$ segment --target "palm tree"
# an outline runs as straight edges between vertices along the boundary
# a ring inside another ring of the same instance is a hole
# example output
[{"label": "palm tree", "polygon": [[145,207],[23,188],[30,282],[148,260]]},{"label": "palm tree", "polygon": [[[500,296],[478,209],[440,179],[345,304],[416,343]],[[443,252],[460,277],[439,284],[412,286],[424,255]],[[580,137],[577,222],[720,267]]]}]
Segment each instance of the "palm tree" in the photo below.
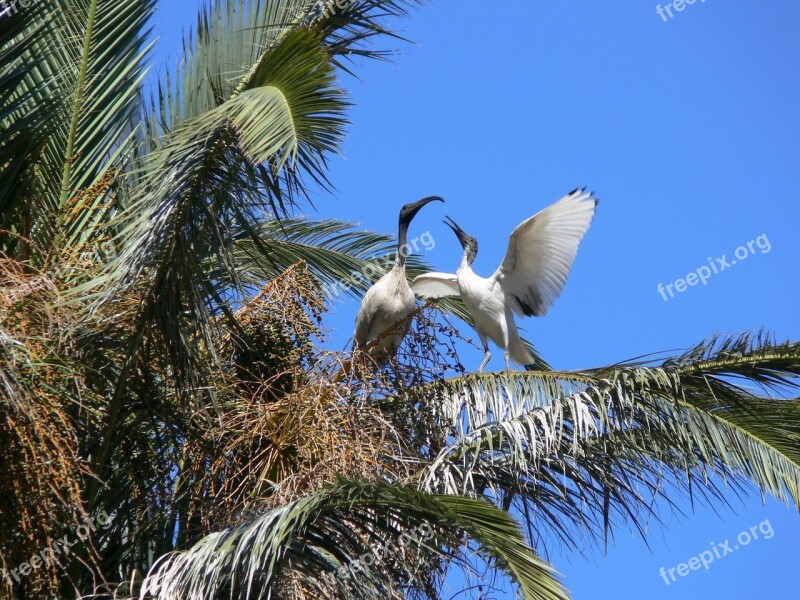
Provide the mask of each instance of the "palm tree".
[{"label": "palm tree", "polygon": [[[533,547],[542,537],[572,544],[576,532],[606,540],[612,526],[625,523],[643,532],[657,499],[674,501],[684,495],[724,503],[726,488],[756,489],[800,506],[797,378],[800,373],[800,343],[778,343],[763,334],[711,340],[660,364],[624,364],[583,372],[553,372],[541,360],[528,372],[465,374],[456,357],[448,314],[469,318],[457,302],[421,308],[394,366],[360,381],[338,375],[347,357],[320,349],[325,285],[349,279],[348,293],[359,295],[379,277],[393,246],[391,237],[357,230],[346,223],[297,216],[312,190],[329,190],[325,166],[345,137],[348,100],[335,75],[355,56],[382,57],[373,42],[389,35],[384,18],[402,16],[413,3],[400,0],[218,0],[204,5],[180,66],[151,88],[144,87],[154,0],[65,0],[3,10],[0,26],[0,442],[2,596],[13,598],[89,595],[107,598],[438,597],[449,568],[501,570],[530,598],[568,598],[553,569]],[[410,277],[424,266],[409,260]]]},{"label": "palm tree", "polygon": [[[269,447],[279,455],[289,448],[304,454],[314,445],[307,466],[282,478],[268,493],[278,495],[255,514],[207,536],[185,551],[165,556],[145,580],[145,591],[157,598],[183,598],[252,597],[365,598],[379,595],[439,598],[441,576],[448,567],[472,569],[469,558],[474,551],[494,567],[504,569],[528,598],[569,598],[552,570],[527,547],[536,540],[582,550],[583,543],[606,542],[614,527],[628,527],[644,535],[652,521],[661,520],[657,507],[690,497],[694,502],[723,503],[730,492],[768,494],[797,506],[800,495],[799,399],[780,399],[789,390],[795,390],[800,364],[800,343],[777,343],[764,336],[744,336],[706,341],[683,354],[657,363],[631,363],[580,372],[535,371],[470,374],[445,378],[435,371],[438,361],[410,366],[405,378],[436,373],[429,382],[389,391],[395,382],[375,381],[366,390],[353,390],[352,383],[332,388],[324,362],[303,372],[313,380],[290,396],[283,411],[300,410],[311,422],[266,414],[241,418],[239,422],[257,425],[261,439],[291,430],[292,442]],[[495,548],[482,528],[502,526],[497,538],[514,542],[515,551]],[[258,465],[248,456],[251,477],[274,469],[280,458],[267,457]],[[427,522],[429,537],[410,535],[414,543],[404,544],[401,536],[420,527]],[[524,543],[509,515],[518,515],[528,531]],[[405,351],[410,362],[433,351]],[[527,563],[518,566],[508,558],[524,556]],[[252,441],[251,430],[233,448]],[[372,403],[364,415],[363,398]],[[747,390],[754,383],[764,394]],[[459,521],[466,514],[478,522]],[[351,478],[336,480],[341,471]]]}]

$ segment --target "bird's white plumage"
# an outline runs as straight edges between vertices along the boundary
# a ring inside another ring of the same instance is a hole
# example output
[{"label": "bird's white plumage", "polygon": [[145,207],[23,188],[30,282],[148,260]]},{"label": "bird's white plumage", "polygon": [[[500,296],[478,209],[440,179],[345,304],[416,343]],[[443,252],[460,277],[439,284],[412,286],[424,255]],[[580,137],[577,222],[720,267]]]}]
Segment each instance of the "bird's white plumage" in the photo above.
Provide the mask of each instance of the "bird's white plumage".
[{"label": "bird's white plumage", "polygon": [[458,280],[456,274],[435,272],[430,272],[417,276],[412,282],[411,287],[415,294],[420,297],[426,299],[434,299],[447,297],[458,296],[459,294]]},{"label": "bird's white plumage", "polygon": [[[405,269],[395,266],[370,288],[362,299],[356,319],[354,337],[357,346],[363,348],[372,343],[380,336],[390,331],[394,325],[401,323],[411,314],[415,305],[415,297],[406,280]],[[373,354],[379,354],[383,352],[393,352],[401,343],[409,324],[405,324],[378,341],[372,349]]]},{"label": "bird's white plumage", "polygon": [[362,300],[356,318],[354,333],[354,340],[356,349],[367,350],[372,355],[382,359],[391,358],[399,346],[410,325],[408,319],[414,310],[415,296],[406,278],[405,263],[407,249],[406,244],[407,231],[411,221],[421,208],[434,201],[445,202],[440,196],[429,196],[417,202],[404,205],[400,210],[396,254],[394,267],[369,288]]},{"label": "bird's white plumage", "polygon": [[507,366],[509,359],[521,365],[529,364],[533,359],[519,335],[513,314],[542,316],[561,293],[577,253],[578,245],[591,224],[597,202],[590,193],[579,188],[520,224],[511,234],[505,258],[500,266],[490,278],[479,277],[471,268],[471,259],[466,253],[456,274],[433,272],[418,276],[411,285],[416,295],[425,298],[460,296],[475,321],[475,327],[484,346],[485,356],[478,370],[482,370],[491,356],[487,341],[488,337],[504,350]]},{"label": "bird's white plumage", "polygon": [[491,278],[498,283],[509,298],[510,307],[520,316],[543,316],[562,291],[578,250],[579,243],[587,231],[594,215],[597,202],[591,195],[583,190],[576,190],[523,222],[512,232],[505,257],[501,265]]},{"label": "bird's white plumage", "polygon": [[521,338],[514,320],[513,313],[501,288],[488,279],[475,274],[469,266],[462,266],[458,272],[458,283],[461,297],[467,309],[473,317],[475,325],[485,351],[485,358],[478,370],[480,371],[488,362],[490,355],[487,342],[487,337],[504,350],[506,361],[511,360],[520,365],[530,364],[533,360]]}]

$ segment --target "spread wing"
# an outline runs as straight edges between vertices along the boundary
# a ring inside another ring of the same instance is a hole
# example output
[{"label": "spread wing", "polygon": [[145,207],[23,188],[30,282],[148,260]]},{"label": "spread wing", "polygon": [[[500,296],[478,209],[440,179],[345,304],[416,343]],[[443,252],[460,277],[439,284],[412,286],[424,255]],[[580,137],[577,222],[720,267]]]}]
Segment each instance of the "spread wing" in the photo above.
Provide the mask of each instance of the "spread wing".
[{"label": "spread wing", "polygon": [[456,274],[434,272],[430,272],[417,276],[412,282],[411,287],[415,294],[419,297],[427,299],[448,297],[460,295]]},{"label": "spread wing", "polygon": [[585,188],[575,190],[519,225],[511,234],[505,258],[493,277],[508,297],[513,310],[519,315],[532,316],[542,316],[561,293],[576,255],[579,244],[589,227],[595,212],[597,201]]}]

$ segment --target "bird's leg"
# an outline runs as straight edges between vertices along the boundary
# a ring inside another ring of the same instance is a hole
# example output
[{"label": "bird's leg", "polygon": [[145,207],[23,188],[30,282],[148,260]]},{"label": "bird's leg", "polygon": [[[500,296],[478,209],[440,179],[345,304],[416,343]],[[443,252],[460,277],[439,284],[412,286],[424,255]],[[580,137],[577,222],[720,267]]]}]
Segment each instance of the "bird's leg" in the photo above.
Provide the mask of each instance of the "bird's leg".
[{"label": "bird's leg", "polygon": [[487,336],[483,332],[478,331],[478,333],[482,343],[484,351],[484,358],[482,362],[478,368],[477,372],[482,372],[484,368],[488,363],[491,357],[491,353],[489,348]]},{"label": "bird's leg", "polygon": [[506,308],[505,313],[505,319],[501,324],[501,328],[505,363],[507,372],[511,370],[510,363],[510,331],[514,324],[513,317],[513,313],[511,313],[510,309]]},{"label": "bird's leg", "polygon": [[484,358],[477,370],[478,373],[482,372],[484,368],[488,363],[491,357],[491,353],[488,347],[485,351]]}]

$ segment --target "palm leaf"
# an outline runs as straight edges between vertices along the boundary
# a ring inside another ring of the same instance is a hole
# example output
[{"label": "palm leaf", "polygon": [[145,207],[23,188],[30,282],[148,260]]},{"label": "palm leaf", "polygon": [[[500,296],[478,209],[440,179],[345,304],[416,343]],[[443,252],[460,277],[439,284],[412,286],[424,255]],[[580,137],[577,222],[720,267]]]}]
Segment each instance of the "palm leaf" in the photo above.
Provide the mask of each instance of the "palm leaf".
[{"label": "palm leaf", "polygon": [[35,5],[25,12],[11,12],[0,18],[0,105],[0,128],[5,133],[0,140],[0,216],[0,226],[13,236],[0,235],[0,251],[7,255],[16,254],[16,250],[24,247],[22,240],[27,234],[27,224],[21,217],[20,212],[25,194],[31,185],[31,172],[38,149],[46,138],[45,127],[55,102],[36,102],[42,95],[42,86],[32,86],[28,80],[32,69],[29,52],[44,28],[43,9]]},{"label": "palm leaf", "polygon": [[224,300],[244,297],[248,291],[238,276],[233,242],[248,238],[259,246],[258,230],[264,222],[283,217],[310,180],[325,184],[326,157],[337,150],[344,132],[347,101],[336,83],[334,66],[323,38],[308,19],[313,2],[225,0],[209,3],[201,13],[197,36],[187,41],[186,66],[176,74],[174,88],[163,88],[145,115],[143,131],[158,137],[143,142],[137,170],[126,177],[134,184],[124,195],[131,199],[105,228],[116,232],[114,242],[119,251],[88,283],[70,288],[71,301],[87,303],[87,318],[107,310],[122,298],[137,298],[135,306],[115,314],[129,332],[123,363],[115,372],[105,431],[90,452],[101,477],[106,477],[129,386],[139,384],[134,374],[145,361],[145,348],[166,360],[180,393],[208,416],[207,406],[216,410],[214,389],[206,381],[218,363],[214,350],[223,325],[241,334],[241,328]]},{"label": "palm leaf", "polygon": [[[485,493],[496,499],[517,498],[558,532],[567,518],[583,528],[609,530],[609,503],[643,531],[651,512],[655,498],[673,499],[669,489],[681,496],[724,498],[719,481],[745,493],[750,483],[764,493],[800,506],[800,400],[784,399],[774,393],[796,389],[800,366],[800,344],[777,344],[768,339],[746,337],[703,343],[677,359],[669,359],[659,366],[620,365],[587,372],[541,372],[470,375],[453,379],[430,389],[443,421],[455,435],[455,441],[435,458],[417,480],[423,490],[456,494]],[[771,395],[761,395],[731,383],[731,376],[758,383]],[[594,516],[584,515],[585,507],[593,508]]]},{"label": "palm leaf", "polygon": [[143,62],[147,52],[143,40],[149,35],[145,25],[153,12],[154,0],[70,0],[60,3],[44,3],[24,10],[30,13],[27,35],[37,32],[19,59],[26,67],[11,100],[24,103],[13,116],[15,121],[27,111],[32,114],[38,104],[47,107],[45,121],[37,124],[40,130],[35,155],[30,156],[25,171],[36,174],[30,186],[5,200],[6,205],[24,206],[24,213],[14,215],[14,227],[22,229],[31,240],[36,265],[41,266],[54,251],[76,249],[98,234],[95,227],[106,216],[104,210],[108,200],[110,174],[123,168],[132,148],[131,143],[138,109],[139,85],[143,76]]},{"label": "palm leaf", "polygon": [[[369,483],[342,481],[337,485],[269,512],[247,524],[207,536],[188,551],[169,555],[156,565],[145,581],[143,591],[161,600],[190,597],[199,600],[225,594],[232,598],[299,597],[286,586],[289,576],[298,577],[314,597],[352,598],[392,592],[392,580],[382,569],[380,560],[368,562],[359,558],[375,551],[375,547],[399,549],[407,571],[415,560],[414,551],[443,557],[446,547],[457,553],[465,535],[479,543],[481,554],[501,568],[517,583],[526,598],[555,600],[569,597],[551,568],[524,543],[516,523],[511,518],[488,503],[463,497],[431,496],[406,488],[381,482]],[[415,538],[410,532],[427,525],[428,535]],[[400,539],[403,535],[420,543],[415,549]],[[358,574],[348,568],[357,562]]]},{"label": "palm leaf", "polygon": [[[243,233],[234,240],[231,248],[238,278],[244,283],[256,286],[273,279],[292,265],[302,260],[308,264],[319,281],[326,296],[330,299],[343,295],[357,297],[394,265],[395,256],[395,242],[392,236],[355,229],[354,224],[333,220],[313,221],[307,218],[268,221],[259,226],[254,237]],[[423,265],[416,257],[411,256],[408,263],[411,268],[422,269]],[[228,277],[225,271],[211,271],[213,278]]]}]

